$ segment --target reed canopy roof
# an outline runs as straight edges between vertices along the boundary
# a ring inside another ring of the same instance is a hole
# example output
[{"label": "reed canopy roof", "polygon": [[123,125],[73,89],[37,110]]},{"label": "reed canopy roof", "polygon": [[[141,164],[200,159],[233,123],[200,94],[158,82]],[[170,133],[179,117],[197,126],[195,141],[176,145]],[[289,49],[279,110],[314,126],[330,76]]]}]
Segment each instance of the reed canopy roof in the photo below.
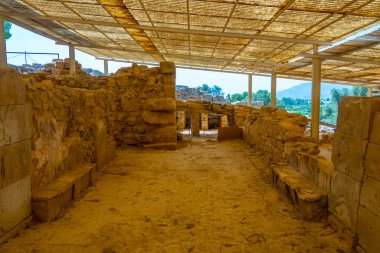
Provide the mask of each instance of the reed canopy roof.
[{"label": "reed canopy roof", "polygon": [[173,61],[179,66],[235,72],[268,74],[274,71],[280,76],[289,77],[310,78],[312,74],[312,58],[313,47],[318,46],[318,53],[322,59],[322,78],[326,81],[344,82],[371,87],[380,87],[380,0],[0,0],[0,13],[5,19],[30,30],[50,38],[62,44],[73,44],[78,49],[98,58],[152,63],[165,60]]}]

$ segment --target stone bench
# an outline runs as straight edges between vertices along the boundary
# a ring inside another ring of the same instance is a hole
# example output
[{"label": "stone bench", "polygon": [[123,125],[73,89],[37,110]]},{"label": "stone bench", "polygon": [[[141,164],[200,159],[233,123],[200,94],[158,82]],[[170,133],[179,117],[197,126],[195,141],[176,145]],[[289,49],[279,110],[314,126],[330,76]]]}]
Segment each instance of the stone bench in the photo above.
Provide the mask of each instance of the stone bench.
[{"label": "stone bench", "polygon": [[60,216],[64,212],[65,208],[69,203],[78,198],[86,191],[88,187],[94,184],[96,180],[96,163],[87,163],[79,165],[75,169],[67,171],[55,180],[45,186],[44,188],[32,193],[32,208],[35,218],[40,221],[50,221]]},{"label": "stone bench", "polygon": [[318,186],[313,183],[299,172],[287,166],[281,166],[277,167],[272,168],[273,181],[276,185],[292,202],[295,206],[300,212],[305,220],[320,220],[327,217],[327,192]]}]

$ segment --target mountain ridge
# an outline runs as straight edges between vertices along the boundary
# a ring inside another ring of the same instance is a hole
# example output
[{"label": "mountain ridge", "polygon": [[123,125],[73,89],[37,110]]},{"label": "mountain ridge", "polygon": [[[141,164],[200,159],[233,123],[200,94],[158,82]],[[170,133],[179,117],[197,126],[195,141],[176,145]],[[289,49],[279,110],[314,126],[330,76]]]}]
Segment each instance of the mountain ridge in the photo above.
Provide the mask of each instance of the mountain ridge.
[{"label": "mountain ridge", "polygon": [[[281,99],[280,100],[284,97],[295,99],[299,98],[302,99],[311,99],[311,82],[306,82],[292,87],[288,89],[277,92],[277,99]],[[351,87],[347,85],[343,85],[328,83],[321,83],[321,99],[326,99],[331,97],[330,92],[331,89],[335,88],[338,89],[349,88]]]}]

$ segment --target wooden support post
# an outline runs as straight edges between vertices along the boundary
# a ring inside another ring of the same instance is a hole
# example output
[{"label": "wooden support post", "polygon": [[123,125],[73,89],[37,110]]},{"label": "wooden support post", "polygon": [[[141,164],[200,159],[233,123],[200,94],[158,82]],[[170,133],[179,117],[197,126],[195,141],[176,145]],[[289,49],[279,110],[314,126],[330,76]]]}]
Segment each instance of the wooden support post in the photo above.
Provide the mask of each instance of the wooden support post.
[{"label": "wooden support post", "polygon": [[200,135],[200,121],[199,123],[200,117],[200,113],[195,112],[191,112],[191,128],[192,136],[197,137],[201,136]]},{"label": "wooden support post", "polygon": [[4,20],[3,16],[0,15],[0,24],[1,22],[0,29],[0,67],[3,68],[7,67],[7,63],[6,48],[5,33],[4,24]]},{"label": "wooden support post", "polygon": [[[312,105],[311,126],[311,137],[315,139],[316,143],[320,142],[319,141],[319,136],[320,114],[320,103],[321,81],[321,66],[322,60],[319,58],[313,58],[312,61],[313,72],[312,75]],[[318,53],[318,46],[314,45],[313,52],[316,56]]]},{"label": "wooden support post", "polygon": [[76,71],[75,60],[75,46],[73,45],[69,45],[69,61],[70,71],[70,75],[75,75]]},{"label": "wooden support post", "polygon": [[252,106],[252,74],[249,74],[248,77],[248,106]]},{"label": "wooden support post", "polygon": [[109,70],[108,65],[109,67],[108,62],[108,60],[104,60],[104,75],[107,76],[109,75]]},{"label": "wooden support post", "polygon": [[271,107],[275,108],[276,106],[276,100],[277,84],[277,76],[275,72],[272,72],[271,79]]}]

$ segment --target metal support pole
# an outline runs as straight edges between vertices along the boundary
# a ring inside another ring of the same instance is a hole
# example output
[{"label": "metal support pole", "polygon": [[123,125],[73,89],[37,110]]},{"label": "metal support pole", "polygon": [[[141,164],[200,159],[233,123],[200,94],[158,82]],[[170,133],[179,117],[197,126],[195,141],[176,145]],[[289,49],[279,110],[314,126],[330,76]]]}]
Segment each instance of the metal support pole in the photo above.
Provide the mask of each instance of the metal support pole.
[{"label": "metal support pole", "polygon": [[372,97],[373,95],[373,89],[372,88],[368,88],[368,97]]},{"label": "metal support pole", "polygon": [[[311,136],[315,139],[317,144],[319,141],[319,135],[320,113],[320,103],[321,81],[321,66],[322,60],[318,58],[313,58],[312,63],[313,68],[312,79],[312,99],[311,132]],[[313,52],[316,56],[318,53],[318,46],[314,45]]]},{"label": "metal support pole", "polygon": [[252,106],[252,74],[249,74],[248,77],[248,106]]},{"label": "metal support pole", "polygon": [[275,108],[276,106],[276,100],[277,84],[277,76],[275,72],[272,72],[271,79],[271,107]]},{"label": "metal support pole", "polygon": [[107,76],[109,75],[108,64],[108,60],[104,60],[104,75]]},{"label": "metal support pole", "polygon": [[75,46],[73,45],[69,45],[69,61],[70,71],[70,75],[75,75],[76,70],[75,61]]},{"label": "metal support pole", "polygon": [[2,68],[7,67],[6,47],[5,34],[4,23],[4,19],[1,15],[0,17],[0,24],[1,22],[0,29],[0,67]]}]

